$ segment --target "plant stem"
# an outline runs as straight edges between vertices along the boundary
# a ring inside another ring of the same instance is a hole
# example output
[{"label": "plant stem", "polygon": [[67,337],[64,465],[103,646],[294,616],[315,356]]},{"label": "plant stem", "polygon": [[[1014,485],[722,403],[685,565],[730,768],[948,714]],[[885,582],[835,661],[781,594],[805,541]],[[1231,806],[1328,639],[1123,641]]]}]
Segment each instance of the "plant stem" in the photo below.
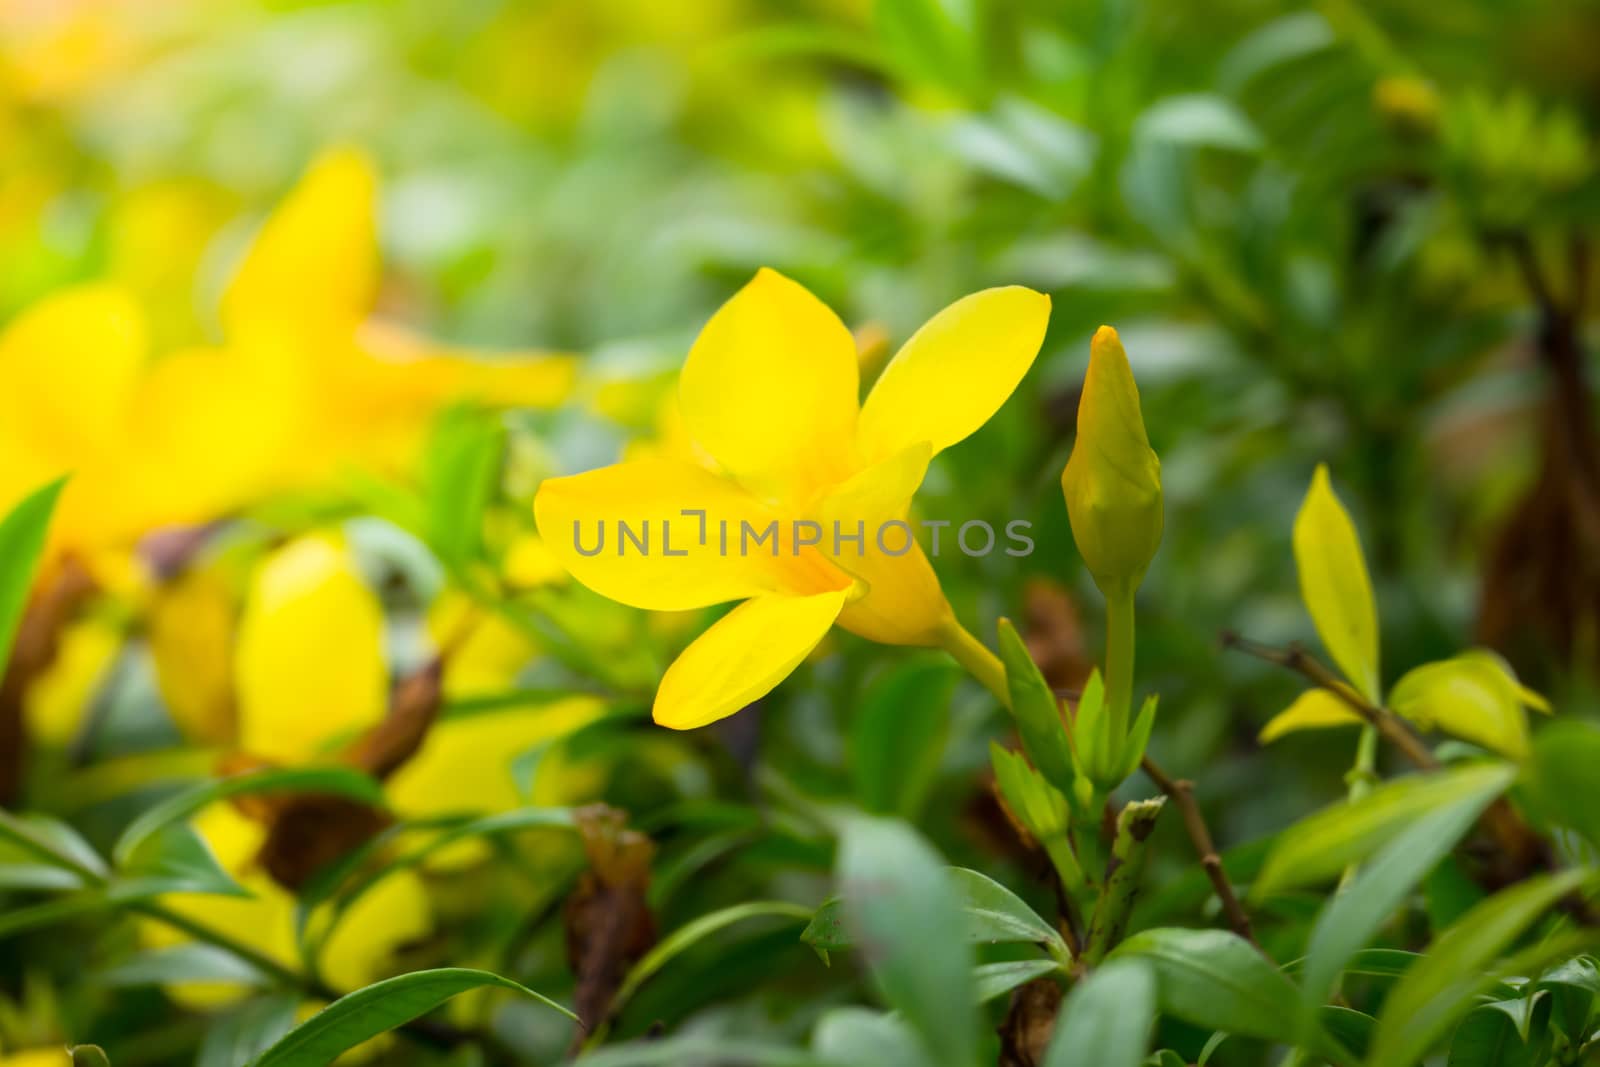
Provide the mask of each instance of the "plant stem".
[{"label": "plant stem", "polygon": [[941,625],[939,631],[942,647],[976,680],[991,692],[1002,705],[1009,708],[1011,701],[1004,667],[999,658],[965,629],[954,617],[950,616]]},{"label": "plant stem", "polygon": [[1122,938],[1138,893],[1147,854],[1145,844],[1165,803],[1165,797],[1127,803],[1119,814],[1105,880],[1095,907],[1082,958],[1087,966],[1096,966]]},{"label": "plant stem", "polygon": [[1147,754],[1142,761],[1142,768],[1162,792],[1177,804],[1187,832],[1233,931],[1267,955],[1255,939],[1251,922],[1229,880],[1202,813],[1195,799],[1193,782],[1187,779],[1174,780]]},{"label": "plant stem", "polygon": [[1113,588],[1106,596],[1106,641],[1105,664],[1106,708],[1112,736],[1120,739],[1128,735],[1132,698],[1135,643],[1135,614],[1133,590],[1131,585],[1125,589]]}]

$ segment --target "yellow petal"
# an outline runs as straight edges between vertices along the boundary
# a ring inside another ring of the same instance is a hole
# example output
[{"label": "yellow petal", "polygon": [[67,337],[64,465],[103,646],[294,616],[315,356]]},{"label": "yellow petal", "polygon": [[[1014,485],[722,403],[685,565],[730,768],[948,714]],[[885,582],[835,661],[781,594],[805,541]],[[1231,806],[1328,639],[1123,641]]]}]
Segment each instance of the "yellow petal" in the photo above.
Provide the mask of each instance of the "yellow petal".
[{"label": "yellow petal", "polygon": [[236,658],[240,747],[251,754],[287,763],[300,763],[318,756],[332,745],[379,721],[386,710],[387,673],[383,657],[383,620],[377,598],[363,582],[343,545],[334,537],[308,534],[275,551],[257,570],[240,624]]},{"label": "yellow petal", "polygon": [[322,973],[334,989],[354,991],[394,972],[392,958],[401,947],[424,938],[432,929],[431,904],[422,882],[414,872],[402,870],[385,877],[351,906],[326,942],[319,961]]},{"label": "yellow petal", "polygon": [[233,644],[237,609],[235,598],[221,575],[209,568],[191,569],[155,590],[147,615],[147,637],[159,689],[171,717],[187,741],[203,745],[226,745],[234,742],[236,731],[233,673],[230,660]]},{"label": "yellow petal", "polygon": [[494,352],[440,344],[391,323],[367,322],[358,330],[361,358],[349,364],[350,379],[341,384],[354,390],[351,401],[398,416],[425,416],[451,400],[469,400],[493,407],[553,408],[568,398],[577,377],[577,359],[571,355],[535,350]]},{"label": "yellow petal", "polygon": [[662,459],[623,463],[578,475],[544,480],[534,500],[535,517],[543,541],[578,581],[609,599],[651,610],[684,610],[780,590],[811,592],[850,584],[813,551],[792,554],[787,542],[779,555],[740,542],[744,523],[759,533],[778,520],[777,514],[730,481],[687,462]]},{"label": "yellow petal", "polygon": [[57,1045],[53,1047],[22,1050],[7,1054],[0,1054],[0,1067],[72,1067],[72,1059],[64,1045]]},{"label": "yellow petal", "polygon": [[1270,720],[1258,735],[1261,743],[1269,743],[1291,732],[1359,724],[1363,721],[1344,701],[1326,689],[1318,688],[1303,692],[1290,707]]},{"label": "yellow petal", "polygon": [[1489,652],[1477,651],[1415,668],[1396,682],[1389,701],[1394,711],[1424,729],[1437,729],[1513,758],[1524,758],[1528,752],[1528,729],[1523,704],[1523,690],[1503,660]]},{"label": "yellow petal", "polygon": [[541,586],[558,584],[566,580],[567,575],[560,560],[538,535],[530,532],[520,536],[508,547],[503,560],[504,578],[510,586],[520,589],[529,589]]},{"label": "yellow petal", "polygon": [[1293,544],[1303,600],[1328,653],[1358,691],[1370,701],[1378,701],[1380,691],[1377,617],[1372,589],[1359,539],[1352,520],[1331,488],[1326,465],[1319,465],[1293,527]]},{"label": "yellow petal", "polygon": [[754,598],[732,610],[690,645],[668,669],[657,692],[653,712],[656,723],[678,730],[704,726],[734,713],[771,691],[803,661],[829,630],[844,604],[848,589],[802,597],[771,595]]},{"label": "yellow petal", "polygon": [[64,748],[78,733],[93,703],[99,696],[124,642],[122,628],[106,618],[93,616],[69,625],[61,637],[57,653],[44,673],[32,681],[25,696],[25,713],[30,738],[39,744]]},{"label": "yellow petal", "polygon": [[802,286],[770,269],[764,269],[713,315],[693,345],[680,377],[680,403],[689,434],[724,468],[759,493],[801,499],[822,484],[835,480],[847,465],[858,412],[858,373],[854,338],[836,315]]},{"label": "yellow petal", "polygon": [[880,376],[861,410],[860,439],[865,456],[882,457],[919,442],[928,442],[935,453],[968,437],[993,416],[1010,396],[1033,363],[1045,334],[1050,310],[1050,298],[1021,286],[988,289],[962,298],[935,315],[906,342]]},{"label": "yellow petal", "polygon": [[133,392],[146,357],[146,325],[140,309],[132,295],[113,285],[88,285],[62,291],[27,310],[0,335],[0,379],[6,383],[0,407],[13,427],[20,423],[23,440],[60,467],[69,468],[106,457],[121,446]]},{"label": "yellow petal", "polygon": [[326,331],[351,332],[371,308],[379,275],[375,211],[377,180],[373,166],[361,152],[341,148],[320,156],[262,227],[224,296],[222,310],[224,328],[231,338],[252,333],[295,337]]},{"label": "yellow petal", "polygon": [[[884,644],[928,646],[939,645],[941,625],[952,613],[938,580],[907,517],[912,495],[923,479],[932,452],[928,441],[921,441],[862,471],[835,489],[819,502],[817,516],[824,529],[824,546],[837,567],[863,584],[839,616],[839,623],[856,634]],[[946,529],[943,540],[947,546],[954,542],[955,531]]]}]

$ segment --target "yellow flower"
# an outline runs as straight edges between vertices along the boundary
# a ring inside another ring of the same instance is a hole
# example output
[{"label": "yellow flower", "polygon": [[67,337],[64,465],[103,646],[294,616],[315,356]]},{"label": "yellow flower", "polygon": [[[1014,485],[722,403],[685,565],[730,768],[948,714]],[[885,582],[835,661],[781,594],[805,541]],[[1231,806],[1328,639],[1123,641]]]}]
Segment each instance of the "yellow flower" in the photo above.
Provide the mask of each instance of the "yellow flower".
[{"label": "yellow flower", "polygon": [[1093,337],[1090,362],[1079,403],[1076,440],[1061,480],[1074,540],[1099,589],[1109,599],[1137,588],[1160,543],[1163,529],[1163,501],[1159,459],[1150,447],[1140,409],[1139,395],[1126,354],[1115,329],[1103,325]]},{"label": "yellow flower", "polygon": [[320,485],[352,465],[393,466],[410,460],[433,413],[452,400],[469,399],[495,406],[552,406],[567,396],[575,369],[571,357],[517,351],[489,360],[371,319],[380,271],[376,235],[376,176],[361,154],[342,149],[323,155],[263,226],[223,297],[223,344],[151,356],[145,312],[127,290],[112,284],[84,285],[55,294],[15,319],[0,338],[0,504],[68,470],[75,473],[59,504],[53,530],[55,544],[87,551],[125,545],[152,528],[214,519],[282,489]]},{"label": "yellow flower", "polygon": [[72,1058],[63,1044],[51,1047],[21,1050],[10,1053],[0,1053],[0,1067],[72,1067]]},{"label": "yellow flower", "polygon": [[[903,523],[932,456],[976,431],[1009,397],[1036,357],[1048,320],[1049,298],[1019,286],[987,290],[959,300],[931,319],[902,347],[862,404],[855,339],[837,316],[802,286],[765,268],[711,318],[692,347],[680,378],[679,397],[684,428],[717,467],[661,456],[543,482],[534,502],[540,534],[578,581],[609,598],[648,610],[679,611],[743,600],[685,650],[662,678],[653,709],[657,723],[682,730],[730,715],[771,690],[809,654],[835,622],[864,637],[896,645],[943,644],[955,622],[928,559]],[[597,530],[612,539],[602,552],[590,553]],[[638,551],[642,532],[654,550]]]}]

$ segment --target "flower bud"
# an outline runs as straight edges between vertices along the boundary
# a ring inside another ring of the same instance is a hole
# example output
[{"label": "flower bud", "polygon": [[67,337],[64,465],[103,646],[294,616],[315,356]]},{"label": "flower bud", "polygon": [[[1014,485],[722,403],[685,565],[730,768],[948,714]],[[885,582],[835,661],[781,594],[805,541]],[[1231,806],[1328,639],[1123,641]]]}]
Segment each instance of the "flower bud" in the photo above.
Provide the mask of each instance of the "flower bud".
[{"label": "flower bud", "polygon": [[1138,392],[1125,351],[1115,330],[1103,325],[1093,337],[1090,362],[1078,408],[1077,438],[1061,479],[1074,540],[1097,585],[1107,597],[1130,594],[1141,580],[1160,543],[1163,526],[1163,509],[1159,459],[1150,447],[1141,414]]}]

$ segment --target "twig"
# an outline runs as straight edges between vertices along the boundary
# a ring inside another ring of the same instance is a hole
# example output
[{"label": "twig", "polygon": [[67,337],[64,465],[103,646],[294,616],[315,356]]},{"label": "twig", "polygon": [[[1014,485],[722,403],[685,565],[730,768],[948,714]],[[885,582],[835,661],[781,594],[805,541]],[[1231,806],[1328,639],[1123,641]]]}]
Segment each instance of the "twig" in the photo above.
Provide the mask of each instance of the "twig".
[{"label": "twig", "polygon": [[1229,880],[1202,813],[1194,796],[1194,783],[1187,779],[1173,779],[1147,754],[1142,760],[1142,768],[1160,790],[1178,806],[1186,831],[1219,900],[1232,930],[1257,948],[1264,956],[1268,955],[1255,938],[1251,921]]},{"label": "twig", "polygon": [[1231,631],[1222,631],[1221,642],[1224,648],[1237,650],[1300,674],[1315,685],[1330,692],[1376,729],[1383,738],[1395,746],[1410,761],[1421,770],[1434,770],[1440,766],[1438,759],[1390,710],[1369,702],[1296,642],[1281,649],[1244,638]]},{"label": "twig", "polygon": [[[1391,710],[1368,701],[1297,643],[1281,649],[1246,639],[1229,630],[1221,634],[1222,645],[1299,673],[1314,684],[1334,694],[1372,726],[1420,770],[1433,771],[1442,767],[1438,759]],[[1549,842],[1532,830],[1503,796],[1495,799],[1486,809],[1478,822],[1504,852],[1512,869],[1490,879],[1492,890],[1515,881],[1533,869],[1555,870],[1557,864]],[[1600,918],[1575,894],[1562,905],[1585,925],[1600,925]]]}]

